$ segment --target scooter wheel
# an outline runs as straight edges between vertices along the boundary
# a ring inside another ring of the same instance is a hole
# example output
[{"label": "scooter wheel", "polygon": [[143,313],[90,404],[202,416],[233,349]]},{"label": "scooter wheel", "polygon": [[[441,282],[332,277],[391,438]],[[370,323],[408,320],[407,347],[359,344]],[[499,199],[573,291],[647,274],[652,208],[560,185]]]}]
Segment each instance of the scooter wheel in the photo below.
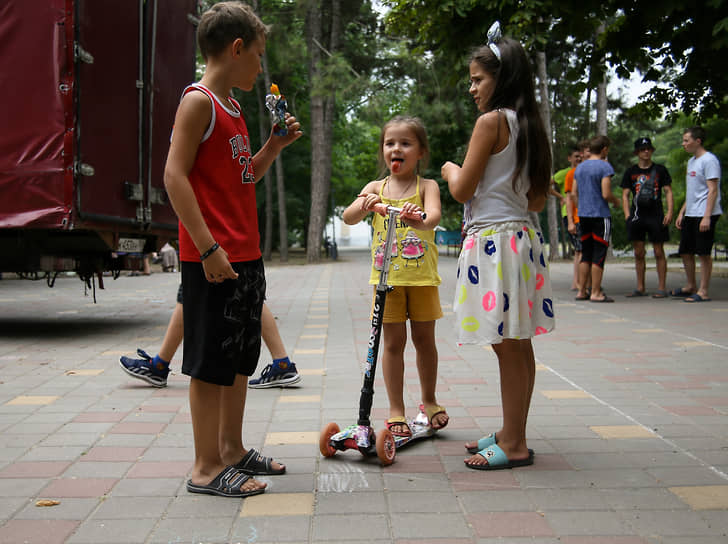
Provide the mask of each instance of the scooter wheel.
[{"label": "scooter wheel", "polygon": [[394,437],[389,429],[382,429],[376,433],[376,447],[377,455],[380,461],[381,465],[386,466],[391,465],[394,461],[396,453],[396,446]]},{"label": "scooter wheel", "polygon": [[340,429],[338,425],[334,422],[329,422],[321,432],[319,444],[321,454],[325,457],[333,457],[337,451],[330,443],[330,438],[335,434],[339,433]]}]

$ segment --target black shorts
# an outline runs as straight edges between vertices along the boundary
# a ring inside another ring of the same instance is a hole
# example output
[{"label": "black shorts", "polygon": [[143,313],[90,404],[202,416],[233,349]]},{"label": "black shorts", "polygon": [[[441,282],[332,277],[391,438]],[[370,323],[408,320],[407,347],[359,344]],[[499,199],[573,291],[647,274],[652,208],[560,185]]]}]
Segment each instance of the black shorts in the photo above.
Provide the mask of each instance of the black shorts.
[{"label": "black shorts", "polygon": [[593,264],[603,268],[611,238],[611,218],[591,217],[580,217],[580,234],[582,246],[582,255],[581,262]]},{"label": "black shorts", "polygon": [[710,255],[714,241],[715,233],[715,227],[720,215],[711,215],[710,227],[708,231],[700,232],[699,225],[703,217],[684,217],[681,226],[681,237],[678,254],[705,255]]},{"label": "black shorts", "polygon": [[571,234],[568,230],[568,217],[562,217],[563,227],[569,241],[575,252],[582,252],[579,223],[575,223],[576,230],[576,234]]},{"label": "black shorts", "polygon": [[664,215],[639,215],[636,219],[633,214],[626,220],[626,225],[629,241],[638,241],[645,242],[645,235],[651,244],[663,243],[669,240],[669,230],[668,226],[663,224]]},{"label": "black shorts", "polygon": [[177,297],[176,302],[180,304],[183,304],[183,291],[182,284],[180,283],[177,294]]},{"label": "black shorts", "polygon": [[182,274],[184,329],[184,350],[182,373],[205,382],[227,386],[233,385],[237,373],[251,377],[257,366],[261,349],[261,314],[265,296],[266,284],[263,260],[231,264],[239,276],[234,280],[227,280],[220,284],[210,283],[205,279],[202,264],[193,262],[182,262]]}]

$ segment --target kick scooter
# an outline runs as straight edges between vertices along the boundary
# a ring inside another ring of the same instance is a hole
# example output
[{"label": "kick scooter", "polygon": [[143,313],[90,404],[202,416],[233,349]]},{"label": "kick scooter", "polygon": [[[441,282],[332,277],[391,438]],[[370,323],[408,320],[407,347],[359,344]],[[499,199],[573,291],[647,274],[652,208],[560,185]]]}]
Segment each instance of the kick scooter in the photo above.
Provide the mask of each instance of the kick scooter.
[{"label": "kick scooter", "polygon": [[[351,425],[342,430],[336,422],[330,422],[322,430],[319,443],[321,454],[325,457],[332,457],[337,452],[356,448],[361,454],[371,456],[376,455],[383,466],[393,464],[397,448],[415,439],[433,435],[435,430],[431,427],[422,407],[418,416],[408,422],[413,434],[408,437],[396,437],[386,428],[375,433],[370,421],[370,417],[374,391],[374,382],[386,295],[393,288],[387,285],[387,280],[391,261],[392,247],[395,242],[396,232],[395,224],[398,216],[407,217],[401,209],[380,203],[376,205],[374,211],[388,217],[388,224],[382,268],[377,286],[372,314],[372,325],[369,340],[364,376],[359,405],[359,417],[356,425]],[[420,217],[425,220],[426,214],[421,211]]]}]

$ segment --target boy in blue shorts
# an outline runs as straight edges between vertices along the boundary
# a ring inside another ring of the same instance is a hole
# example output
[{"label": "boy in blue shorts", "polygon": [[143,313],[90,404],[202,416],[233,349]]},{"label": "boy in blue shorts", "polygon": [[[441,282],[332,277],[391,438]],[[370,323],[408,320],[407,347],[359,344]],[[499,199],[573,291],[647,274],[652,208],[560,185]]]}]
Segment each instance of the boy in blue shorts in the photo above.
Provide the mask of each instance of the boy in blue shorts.
[{"label": "boy in blue shorts", "polygon": [[302,136],[300,125],[291,115],[287,119],[287,135],[271,136],[256,154],[252,154],[248,132],[239,105],[231,96],[233,86],[245,91],[252,90],[261,67],[268,29],[247,5],[236,2],[219,2],[202,15],[198,28],[198,43],[207,67],[200,82],[186,88],[177,111],[164,177],[165,186],[180,221],[179,232],[184,314],[184,352],[182,372],[191,377],[189,396],[195,449],[195,461],[187,487],[188,492],[238,497],[263,493],[266,485],[249,477],[253,474],[282,474],[286,467],[243,447],[242,430],[247,380],[255,371],[261,349],[261,314],[265,293],[265,277],[260,251],[254,183],[260,179],[283,148]]}]

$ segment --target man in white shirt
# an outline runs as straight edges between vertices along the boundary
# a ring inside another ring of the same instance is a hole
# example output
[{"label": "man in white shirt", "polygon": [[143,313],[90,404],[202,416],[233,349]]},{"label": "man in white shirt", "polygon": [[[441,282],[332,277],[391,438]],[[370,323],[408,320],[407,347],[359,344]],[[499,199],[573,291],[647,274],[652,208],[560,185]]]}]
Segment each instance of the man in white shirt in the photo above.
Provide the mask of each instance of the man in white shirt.
[{"label": "man in white shirt", "polygon": [[[682,147],[694,156],[688,160],[686,183],[686,199],[676,219],[676,227],[682,231],[679,252],[682,258],[687,279],[686,286],[672,291],[671,295],[683,297],[686,302],[698,302],[709,301],[708,291],[712,269],[711,251],[714,242],[715,226],[722,212],[720,201],[720,186],[721,168],[719,159],[703,147],[706,135],[704,128],[696,126],[685,130],[683,134]],[[701,267],[701,278],[699,288],[696,282],[695,254],[699,256]]]}]

